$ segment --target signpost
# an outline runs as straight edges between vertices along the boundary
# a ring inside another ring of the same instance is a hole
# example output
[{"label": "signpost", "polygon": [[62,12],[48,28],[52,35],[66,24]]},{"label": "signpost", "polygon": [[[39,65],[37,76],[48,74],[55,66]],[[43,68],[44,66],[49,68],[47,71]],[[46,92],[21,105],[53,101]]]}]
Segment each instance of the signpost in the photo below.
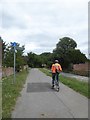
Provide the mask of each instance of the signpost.
[{"label": "signpost", "polygon": [[23,48],[18,46],[16,42],[11,42],[11,46],[14,47],[14,76],[13,83],[15,83],[16,79],[15,71],[17,70],[15,70],[16,66],[16,50],[23,50]]},{"label": "signpost", "polygon": [[14,76],[13,83],[15,83],[16,79],[15,71],[16,61],[16,51],[15,53],[17,44],[18,43],[14,42],[10,44],[14,47]]}]

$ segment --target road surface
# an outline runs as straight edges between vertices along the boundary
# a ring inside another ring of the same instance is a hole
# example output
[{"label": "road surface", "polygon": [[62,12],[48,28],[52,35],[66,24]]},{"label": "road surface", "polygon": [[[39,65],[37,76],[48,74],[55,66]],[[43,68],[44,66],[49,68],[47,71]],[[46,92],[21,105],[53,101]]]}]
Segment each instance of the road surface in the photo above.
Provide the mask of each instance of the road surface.
[{"label": "road surface", "polygon": [[51,89],[51,77],[47,76],[43,73],[37,69],[33,68],[35,69],[31,69],[26,81],[26,82],[22,91],[21,90],[21,95],[17,100],[15,107],[15,108],[12,112],[12,118],[73,118],[71,119],[80,118],[88,118],[88,99],[82,95],[76,92],[64,85],[60,83],[60,90],[61,91],[57,92]]}]

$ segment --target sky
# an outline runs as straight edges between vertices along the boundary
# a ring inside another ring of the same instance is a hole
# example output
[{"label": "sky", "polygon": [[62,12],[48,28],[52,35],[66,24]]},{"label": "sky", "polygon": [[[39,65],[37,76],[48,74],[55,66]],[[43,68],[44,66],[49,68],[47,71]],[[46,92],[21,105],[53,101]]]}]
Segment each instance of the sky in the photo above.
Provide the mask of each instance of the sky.
[{"label": "sky", "polygon": [[58,40],[64,37],[69,37],[76,41],[77,45],[77,49],[78,49],[88,57],[88,0],[11,0],[1,0],[0,5],[0,35],[4,41],[6,41],[8,43],[12,42],[16,42],[20,43],[21,47],[23,45],[25,45],[25,54],[31,52],[33,52],[37,54],[40,54],[44,52],[51,52],[56,48],[56,44],[60,41]]}]

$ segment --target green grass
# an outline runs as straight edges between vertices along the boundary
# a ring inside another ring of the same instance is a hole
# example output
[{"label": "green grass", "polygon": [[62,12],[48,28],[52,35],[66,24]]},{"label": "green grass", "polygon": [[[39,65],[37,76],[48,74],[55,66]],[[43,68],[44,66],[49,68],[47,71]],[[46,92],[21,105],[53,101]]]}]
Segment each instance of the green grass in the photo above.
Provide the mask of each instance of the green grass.
[{"label": "green grass", "polygon": [[[88,93],[88,83],[80,81],[74,78],[65,77],[61,75],[59,76],[60,78],[59,77],[60,81],[61,82],[71,88],[77,92],[78,92],[83,95],[87,97],[88,98],[90,98],[90,93],[89,95],[90,90]],[[46,75],[51,76],[52,76],[52,75],[49,70],[40,68],[40,70],[46,74]]]},{"label": "green grass", "polygon": [[13,75],[6,78],[2,80],[2,118],[11,118],[11,113],[14,108],[16,101],[18,96],[20,96],[20,92],[22,89],[26,79],[28,72],[24,70],[24,71],[21,72],[16,74],[16,80],[14,84],[12,84],[13,79]]}]

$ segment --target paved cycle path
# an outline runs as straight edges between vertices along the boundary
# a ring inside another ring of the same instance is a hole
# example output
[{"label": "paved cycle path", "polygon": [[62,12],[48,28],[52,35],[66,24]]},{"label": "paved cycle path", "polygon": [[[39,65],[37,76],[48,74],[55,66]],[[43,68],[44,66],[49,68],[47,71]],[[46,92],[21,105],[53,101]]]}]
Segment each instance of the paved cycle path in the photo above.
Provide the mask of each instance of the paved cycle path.
[{"label": "paved cycle path", "polygon": [[22,91],[21,90],[21,95],[17,100],[15,107],[15,108],[12,112],[12,118],[73,118],[71,119],[80,118],[88,118],[88,99],[80,94],[74,91],[61,83],[60,84],[60,90],[61,91],[57,92],[51,89],[51,77],[47,76],[43,73],[37,69],[35,68],[33,69],[31,69],[26,81],[26,82]]}]

